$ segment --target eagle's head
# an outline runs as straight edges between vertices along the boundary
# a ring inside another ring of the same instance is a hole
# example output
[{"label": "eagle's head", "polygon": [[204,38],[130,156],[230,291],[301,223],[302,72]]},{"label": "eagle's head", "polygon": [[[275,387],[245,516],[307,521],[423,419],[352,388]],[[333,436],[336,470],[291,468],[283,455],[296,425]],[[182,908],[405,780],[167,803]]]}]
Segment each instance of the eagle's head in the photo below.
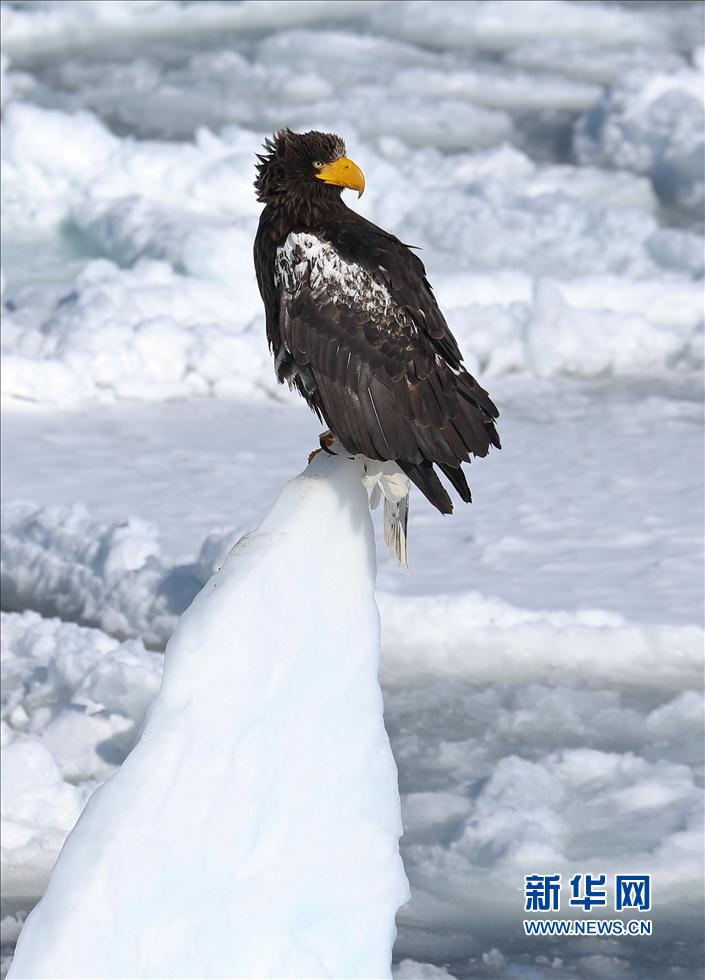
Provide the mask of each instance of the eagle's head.
[{"label": "eagle's head", "polygon": [[361,195],[365,186],[364,176],[358,166],[345,156],[346,150],[344,141],[337,135],[315,131],[297,133],[284,128],[265,141],[263,154],[258,154],[256,186],[258,201],[283,205],[289,204],[298,209],[302,204],[323,205],[328,201],[338,199],[343,188],[355,189]]}]

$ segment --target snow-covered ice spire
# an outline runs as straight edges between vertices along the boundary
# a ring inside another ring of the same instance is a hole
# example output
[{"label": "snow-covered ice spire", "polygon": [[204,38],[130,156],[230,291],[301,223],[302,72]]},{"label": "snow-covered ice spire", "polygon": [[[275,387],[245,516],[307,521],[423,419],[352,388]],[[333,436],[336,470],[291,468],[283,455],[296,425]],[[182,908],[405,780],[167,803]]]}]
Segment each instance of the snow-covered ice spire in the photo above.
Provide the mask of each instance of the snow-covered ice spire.
[{"label": "snow-covered ice spire", "polygon": [[95,793],[59,855],[46,894],[25,924],[8,977],[277,977],[388,978],[397,909],[409,895],[398,847],[401,825],[396,769],[384,727],[378,673],[380,626],[374,595],[375,563],[372,524],[357,462],[321,454],[286,487],[262,525],[242,539],[183,616],[167,648],[164,678],[141,740],[115,776]]}]

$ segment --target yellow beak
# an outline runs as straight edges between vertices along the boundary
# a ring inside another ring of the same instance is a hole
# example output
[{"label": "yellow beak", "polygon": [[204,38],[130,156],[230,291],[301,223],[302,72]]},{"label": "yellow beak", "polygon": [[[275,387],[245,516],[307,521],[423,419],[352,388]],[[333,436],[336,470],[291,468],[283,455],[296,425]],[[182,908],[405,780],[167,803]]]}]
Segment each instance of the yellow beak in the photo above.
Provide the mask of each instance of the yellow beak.
[{"label": "yellow beak", "polygon": [[342,157],[332,163],[324,165],[315,176],[327,183],[346,188],[357,190],[360,198],[365,188],[365,179],[361,170],[353,161],[346,157]]}]

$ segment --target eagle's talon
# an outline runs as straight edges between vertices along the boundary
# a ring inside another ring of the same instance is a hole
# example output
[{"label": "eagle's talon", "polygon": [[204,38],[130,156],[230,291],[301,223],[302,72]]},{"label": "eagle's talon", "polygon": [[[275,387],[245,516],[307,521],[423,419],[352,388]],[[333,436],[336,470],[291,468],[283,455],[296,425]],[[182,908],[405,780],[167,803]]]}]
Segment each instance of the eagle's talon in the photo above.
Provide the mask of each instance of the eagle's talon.
[{"label": "eagle's talon", "polygon": [[337,455],[332,448],[335,442],[335,437],[329,429],[320,435],[319,440],[321,450],[330,455]]},{"label": "eagle's talon", "polygon": [[319,435],[320,448],[311,452],[308,457],[308,462],[311,463],[314,458],[322,452],[324,452],[329,455],[338,455],[332,448],[335,443],[335,437],[329,429]]}]

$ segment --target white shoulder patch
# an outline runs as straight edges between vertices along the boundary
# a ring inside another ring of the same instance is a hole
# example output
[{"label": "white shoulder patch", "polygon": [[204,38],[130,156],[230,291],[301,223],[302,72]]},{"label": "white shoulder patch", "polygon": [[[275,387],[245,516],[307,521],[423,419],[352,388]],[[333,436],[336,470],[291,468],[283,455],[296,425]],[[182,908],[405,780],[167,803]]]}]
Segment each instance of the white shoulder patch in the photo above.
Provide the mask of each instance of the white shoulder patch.
[{"label": "white shoulder patch", "polygon": [[275,282],[291,295],[296,295],[302,285],[310,285],[314,294],[319,290],[325,290],[336,301],[344,302],[352,307],[380,314],[406,319],[404,312],[393,300],[387,288],[359,264],[345,260],[331,244],[310,233],[292,231],[277,251],[275,265]]}]

